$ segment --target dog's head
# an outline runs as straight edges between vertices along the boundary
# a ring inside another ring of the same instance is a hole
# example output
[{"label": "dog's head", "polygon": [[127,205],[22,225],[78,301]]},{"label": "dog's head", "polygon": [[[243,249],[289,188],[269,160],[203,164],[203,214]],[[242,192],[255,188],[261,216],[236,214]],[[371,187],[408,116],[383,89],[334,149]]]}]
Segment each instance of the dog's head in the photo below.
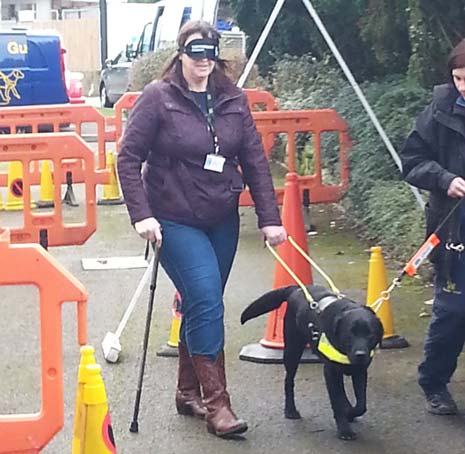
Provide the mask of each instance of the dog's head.
[{"label": "dog's head", "polygon": [[334,344],[339,350],[347,355],[352,365],[368,366],[371,360],[373,350],[381,342],[383,334],[383,327],[379,319],[370,307],[362,306],[358,306],[345,311],[337,315],[334,321],[333,332]]}]

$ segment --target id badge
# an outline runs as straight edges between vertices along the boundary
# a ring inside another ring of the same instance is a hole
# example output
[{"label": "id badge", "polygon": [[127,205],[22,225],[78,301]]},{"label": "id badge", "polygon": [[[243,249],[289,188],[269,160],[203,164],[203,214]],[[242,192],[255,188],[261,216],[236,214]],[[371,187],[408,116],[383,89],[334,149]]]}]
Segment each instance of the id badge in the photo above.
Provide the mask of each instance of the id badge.
[{"label": "id badge", "polygon": [[222,173],[223,171],[224,164],[226,160],[226,158],[225,157],[218,154],[207,154],[203,168],[206,170],[213,171],[218,173]]}]

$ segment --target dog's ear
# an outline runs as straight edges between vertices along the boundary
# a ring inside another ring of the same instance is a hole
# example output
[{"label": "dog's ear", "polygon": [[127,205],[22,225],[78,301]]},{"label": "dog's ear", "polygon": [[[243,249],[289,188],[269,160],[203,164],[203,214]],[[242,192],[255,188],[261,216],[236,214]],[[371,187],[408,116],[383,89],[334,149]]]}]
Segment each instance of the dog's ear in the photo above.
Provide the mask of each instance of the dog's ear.
[{"label": "dog's ear", "polygon": [[382,324],[380,319],[376,316],[375,318],[376,328],[376,337],[379,343],[381,342],[384,334],[384,328]]},{"label": "dog's ear", "polygon": [[341,329],[342,321],[344,317],[344,313],[341,313],[336,316],[335,317],[332,324],[331,323],[331,328],[330,333],[327,333],[333,341],[337,341],[339,337]]},{"label": "dog's ear", "polygon": [[370,312],[374,316],[373,319],[375,335],[378,342],[379,343],[380,343],[383,337],[384,333],[384,328],[379,318],[371,307],[367,306],[360,306],[362,307],[366,310]]}]

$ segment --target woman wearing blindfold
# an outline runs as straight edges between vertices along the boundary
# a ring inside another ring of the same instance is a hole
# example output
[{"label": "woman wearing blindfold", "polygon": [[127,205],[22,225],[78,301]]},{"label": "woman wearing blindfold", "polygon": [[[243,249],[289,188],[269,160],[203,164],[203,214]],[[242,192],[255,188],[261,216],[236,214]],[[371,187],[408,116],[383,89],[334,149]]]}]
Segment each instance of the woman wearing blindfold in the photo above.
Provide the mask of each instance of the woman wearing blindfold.
[{"label": "woman wearing blindfold", "polygon": [[163,80],[149,84],[139,98],[130,116],[118,158],[118,173],[131,221],[138,235],[160,245],[160,262],[182,297],[182,321],[180,333],[178,382],[175,404],[179,413],[206,419],[208,431],[222,438],[247,431],[247,424],[233,413],[226,386],[224,359],[224,315],[223,294],[237,248],[239,232],[238,200],[245,183],[249,186],[255,205],[259,228],[271,245],[276,246],[285,241],[287,236],[282,225],[267,160],[245,96],[224,73],[225,62],[219,59],[219,33],[205,21],[190,21],[183,26],[178,37],[178,51],[163,73]]}]

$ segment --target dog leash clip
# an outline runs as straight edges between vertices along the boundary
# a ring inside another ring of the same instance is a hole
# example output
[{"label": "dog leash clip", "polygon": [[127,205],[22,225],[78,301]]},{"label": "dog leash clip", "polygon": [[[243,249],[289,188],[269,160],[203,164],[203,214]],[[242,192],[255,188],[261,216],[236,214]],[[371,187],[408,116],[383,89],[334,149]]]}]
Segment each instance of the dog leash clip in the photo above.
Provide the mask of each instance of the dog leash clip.
[{"label": "dog leash clip", "polygon": [[315,329],[315,325],[311,322],[308,324],[308,328],[311,334],[311,338],[313,342],[318,342],[320,338],[320,334],[318,330]]},{"label": "dog leash clip", "polygon": [[453,251],[461,253],[462,252],[465,250],[465,247],[463,243],[453,244],[455,243],[449,242],[445,244],[445,249],[448,250],[453,250]]},{"label": "dog leash clip", "polygon": [[401,282],[401,277],[395,277],[389,287],[386,290],[382,291],[379,298],[368,307],[372,308],[375,313],[378,312],[382,305],[385,301],[389,300],[390,296],[390,294],[393,290],[395,288],[400,286]]}]

